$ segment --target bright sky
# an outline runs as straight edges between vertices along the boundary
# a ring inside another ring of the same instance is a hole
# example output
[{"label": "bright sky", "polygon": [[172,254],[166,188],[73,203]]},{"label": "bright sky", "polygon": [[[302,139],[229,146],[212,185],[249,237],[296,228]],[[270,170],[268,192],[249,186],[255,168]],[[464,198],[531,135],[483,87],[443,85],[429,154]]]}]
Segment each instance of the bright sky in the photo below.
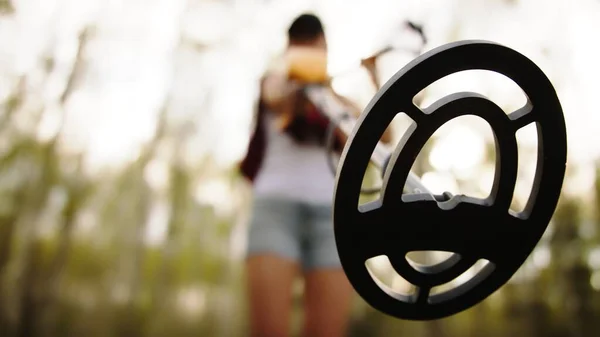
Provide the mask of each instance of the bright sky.
[{"label": "bright sky", "polygon": [[[313,10],[325,21],[331,51],[330,69],[332,73],[345,72],[334,84],[340,91],[365,106],[375,91],[367,85],[365,72],[352,71],[359,59],[385,43],[403,20],[410,19],[423,25],[429,41],[426,50],[453,40],[473,38],[492,40],[512,47],[529,57],[541,67],[554,83],[564,108],[568,129],[570,163],[581,167],[564,189],[569,193],[587,191],[593,172],[590,165],[598,156],[600,149],[596,127],[600,122],[592,101],[598,88],[600,48],[591,34],[599,29],[600,4],[596,1],[584,0],[571,4],[557,0],[518,1],[511,4],[505,1],[443,0],[411,1],[375,0],[365,2],[299,0],[283,2],[241,1],[236,2],[168,0],[137,1],[131,0],[15,0],[16,14],[0,21],[0,97],[7,94],[20,75],[29,74],[31,91],[38,91],[48,107],[38,133],[45,139],[58,130],[61,112],[56,100],[66,84],[77,48],[77,35],[84,26],[93,25],[95,29],[86,48],[84,67],[73,94],[67,103],[64,131],[65,151],[86,151],[89,171],[93,172],[108,166],[117,166],[135,158],[140,148],[154,134],[157,113],[169,97],[170,118],[181,121],[194,120],[196,132],[187,145],[189,162],[201,160],[208,152],[225,168],[244,154],[256,91],[256,81],[266,62],[284,47],[286,26],[299,12]],[[422,180],[435,192],[458,189],[453,176],[472,176],[475,169],[483,185],[479,193],[488,189],[491,173],[480,167],[483,154],[481,136],[490,134],[486,125],[463,118],[438,133],[443,139],[431,154],[430,161],[437,171],[427,173]],[[433,85],[424,98],[425,105],[451,92],[470,90],[484,93],[509,111],[518,107],[525,99],[508,79],[478,73],[452,76]],[[382,76],[387,79],[415,56],[400,52],[384,56],[379,65]],[[57,62],[55,71],[43,87],[42,58],[52,54]],[[523,140],[531,146],[536,134],[530,132]],[[415,36],[402,34],[395,41],[408,41]],[[522,169],[533,174],[531,162]],[[196,49],[211,46],[199,54]]]},{"label": "bright sky", "polygon": [[[163,103],[171,83],[184,92],[176,91],[176,104],[189,103],[199,109],[186,113],[204,122],[223,124],[226,128],[207,128],[199,141],[218,144],[213,150],[224,163],[237,158],[243,150],[244,132],[255,91],[253,83],[264,62],[282,46],[285,26],[299,11],[314,9],[326,22],[331,48],[331,70],[346,69],[356,63],[359,58],[380,45],[396,23],[407,18],[423,23],[430,41],[427,49],[455,39],[484,38],[507,44],[532,58],[554,81],[564,108],[569,128],[570,152],[576,161],[586,161],[599,150],[594,127],[600,119],[591,100],[597,87],[595,80],[600,73],[597,61],[600,51],[591,33],[598,29],[595,19],[599,13],[599,2],[589,0],[567,5],[564,1],[523,1],[510,6],[504,1],[409,1],[375,0],[367,2],[327,1],[293,1],[281,3],[244,1],[235,9],[230,2],[190,1],[177,1],[15,0],[17,11],[14,18],[3,19],[0,29],[2,40],[2,81],[4,96],[18,74],[35,72],[44,50],[50,51],[57,59],[58,66],[46,98],[52,101],[64,83],[76,49],[76,33],[84,24],[95,23],[97,30],[86,53],[89,64],[77,92],[69,103],[69,135],[79,141],[71,142],[89,148],[92,163],[103,164],[122,160],[136,152],[125,148],[136,146],[152,135],[156,112]],[[191,57],[182,50],[175,55],[174,50],[182,30],[188,39],[216,45],[208,55]],[[395,55],[394,61],[382,62],[383,72],[388,77],[412,57],[408,55]],[[511,99],[499,88],[491,88],[480,81],[472,81],[472,86],[494,97]],[[201,105],[205,88],[210,88],[215,96],[210,108]],[[469,82],[448,82],[452,90],[469,86]],[[196,76],[186,76],[193,66]],[[482,14],[487,11],[494,12],[491,16]],[[218,135],[207,129],[219,130]],[[462,26],[454,27],[459,20]]]}]

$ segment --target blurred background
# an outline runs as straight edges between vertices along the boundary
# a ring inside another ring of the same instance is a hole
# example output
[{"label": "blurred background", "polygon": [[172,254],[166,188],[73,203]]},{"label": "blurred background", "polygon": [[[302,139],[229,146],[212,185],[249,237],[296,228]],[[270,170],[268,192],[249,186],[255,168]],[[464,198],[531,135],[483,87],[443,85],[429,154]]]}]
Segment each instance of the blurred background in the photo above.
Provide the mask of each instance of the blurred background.
[{"label": "blurred background", "polygon": [[[329,44],[334,88],[364,108],[375,92],[357,62],[394,38],[407,46],[380,57],[378,69],[385,81],[419,53],[449,42],[464,39],[487,39],[512,47],[534,61],[550,77],[561,101],[567,122],[569,154],[567,174],[559,207],[542,241],[510,282],[478,306],[449,318],[432,322],[400,321],[377,312],[356,296],[350,336],[599,336],[600,328],[600,238],[599,116],[595,103],[600,73],[600,44],[595,34],[600,30],[600,2],[592,0],[377,0],[359,1],[323,0],[0,0],[0,336],[246,336],[247,326],[243,263],[250,198],[249,185],[240,178],[236,165],[245,152],[253,121],[258,79],[271,59],[283,50],[287,26],[300,12],[313,11],[323,19]],[[490,190],[495,157],[491,129],[478,118],[461,117],[443,126],[427,144],[412,167],[430,190],[485,196]],[[420,104],[425,105],[449,93],[464,90],[482,92],[510,112],[526,100],[515,84],[499,75],[472,71],[442,79],[422,92]],[[519,131],[519,178],[513,207],[523,205],[529,195],[535,167],[536,129]],[[422,26],[428,41],[416,54],[414,36],[397,30],[407,19]],[[385,261],[372,261],[379,274],[395,279]],[[394,136],[400,139],[405,125],[401,118],[394,122]],[[299,281],[295,297],[300,310],[302,285]],[[301,313],[294,315],[295,329],[300,327]],[[374,173],[366,183],[379,184]]]}]

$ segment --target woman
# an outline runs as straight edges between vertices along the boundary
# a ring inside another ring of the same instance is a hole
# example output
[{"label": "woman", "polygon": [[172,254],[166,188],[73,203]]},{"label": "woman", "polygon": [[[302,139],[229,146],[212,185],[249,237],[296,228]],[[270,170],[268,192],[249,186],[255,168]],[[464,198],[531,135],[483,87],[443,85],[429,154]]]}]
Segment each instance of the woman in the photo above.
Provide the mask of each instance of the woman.
[{"label": "woman", "polygon": [[[248,239],[247,266],[251,336],[270,337],[284,337],[290,334],[292,303],[292,287],[297,275],[304,277],[304,314],[303,335],[313,337],[340,337],[346,334],[350,313],[353,290],[341,267],[335,243],[332,220],[332,198],[334,190],[334,177],[325,160],[324,139],[328,121],[306,97],[301,89],[303,82],[326,82],[326,60],[327,46],[322,25],[317,16],[305,14],[298,17],[289,27],[287,48],[280,62],[263,77],[256,124],[247,154],[241,166],[241,171],[253,184],[254,201]],[[345,137],[338,133],[337,149],[341,148]]]}]

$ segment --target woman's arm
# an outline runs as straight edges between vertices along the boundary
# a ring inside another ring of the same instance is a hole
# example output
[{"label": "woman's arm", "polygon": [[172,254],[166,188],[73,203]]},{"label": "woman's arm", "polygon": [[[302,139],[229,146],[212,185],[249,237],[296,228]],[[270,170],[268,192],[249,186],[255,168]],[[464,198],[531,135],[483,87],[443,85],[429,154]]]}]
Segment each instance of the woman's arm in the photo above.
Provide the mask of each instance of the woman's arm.
[{"label": "woman's arm", "polygon": [[[330,87],[331,93],[350,110],[355,118],[358,118],[362,112],[360,108],[350,100],[347,98],[338,94]],[[390,125],[384,132],[380,140],[382,142],[387,144],[391,143],[392,139],[392,131]],[[338,140],[339,138],[344,144],[347,138],[342,132],[337,132],[338,136]]]},{"label": "woman's arm", "polygon": [[378,91],[381,87],[380,79],[378,73],[377,74],[376,61],[377,56],[372,56],[361,60],[361,66],[362,66],[367,70],[373,84]]},{"label": "woman's arm", "polygon": [[277,114],[281,114],[288,110],[285,107],[287,102],[293,93],[294,93],[301,87],[296,83],[289,80],[286,72],[278,71],[273,71],[268,73],[261,79],[260,86],[260,98],[264,104],[268,107],[270,111]]}]

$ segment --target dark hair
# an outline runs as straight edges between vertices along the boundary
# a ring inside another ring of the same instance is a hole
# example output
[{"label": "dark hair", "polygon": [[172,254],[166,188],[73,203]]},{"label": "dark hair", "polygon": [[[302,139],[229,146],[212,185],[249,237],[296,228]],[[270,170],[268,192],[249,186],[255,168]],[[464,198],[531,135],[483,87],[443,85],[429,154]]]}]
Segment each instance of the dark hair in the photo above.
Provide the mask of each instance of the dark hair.
[{"label": "dark hair", "polygon": [[319,18],[312,14],[306,13],[299,16],[293,21],[288,30],[288,38],[290,42],[307,42],[312,41],[324,34],[324,30],[321,22]]}]

